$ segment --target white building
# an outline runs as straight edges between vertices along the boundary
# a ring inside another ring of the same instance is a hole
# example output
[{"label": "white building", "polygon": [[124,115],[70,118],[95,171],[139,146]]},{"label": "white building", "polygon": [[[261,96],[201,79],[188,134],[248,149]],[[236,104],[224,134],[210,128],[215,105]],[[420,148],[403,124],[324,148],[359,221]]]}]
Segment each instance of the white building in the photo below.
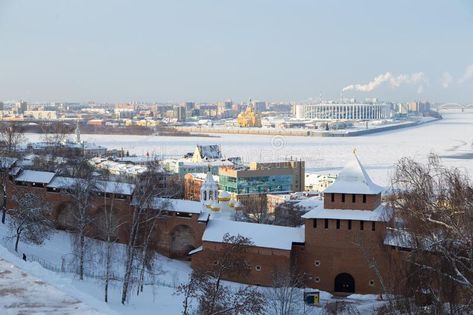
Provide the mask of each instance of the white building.
[{"label": "white building", "polygon": [[377,103],[321,103],[319,104],[296,104],[294,108],[294,114],[297,119],[330,120],[371,120],[388,119],[391,115],[391,107],[389,104]]}]

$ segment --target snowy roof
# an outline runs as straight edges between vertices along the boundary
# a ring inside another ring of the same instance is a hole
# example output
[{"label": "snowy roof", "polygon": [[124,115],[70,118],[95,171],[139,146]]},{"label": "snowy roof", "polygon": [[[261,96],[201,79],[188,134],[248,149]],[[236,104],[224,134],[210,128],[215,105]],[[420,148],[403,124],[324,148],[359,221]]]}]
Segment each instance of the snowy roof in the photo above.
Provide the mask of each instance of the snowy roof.
[{"label": "snowy roof", "polygon": [[16,158],[6,157],[0,157],[0,168],[3,169],[8,169],[12,167],[14,165],[17,160]]},{"label": "snowy roof", "polygon": [[15,181],[24,182],[39,183],[48,184],[53,178],[56,174],[52,172],[37,171],[27,170],[22,171],[19,176],[15,178]]},{"label": "snowy roof", "polygon": [[207,222],[209,220],[210,214],[207,212],[201,212],[198,219],[199,222]]},{"label": "snowy roof", "polygon": [[21,167],[16,166],[14,167],[9,171],[9,175],[16,176],[17,176],[22,169]]},{"label": "snowy roof", "polygon": [[307,219],[332,219],[349,220],[372,221],[376,221],[385,222],[389,220],[391,215],[391,211],[389,209],[386,205],[382,204],[373,210],[360,210],[338,209],[325,209],[322,205],[310,211],[302,216],[302,218]]},{"label": "snowy roof", "polygon": [[49,183],[47,187],[52,188],[69,188],[73,186],[75,181],[74,178],[65,177],[59,176],[57,176]]},{"label": "snowy roof", "polygon": [[338,193],[361,194],[378,194],[385,190],[384,188],[373,183],[371,179],[365,169],[362,165],[355,153],[354,155],[354,159],[345,166],[339,174],[336,180],[332,185],[325,189],[324,193]]},{"label": "snowy roof", "polygon": [[127,183],[110,181],[97,181],[96,185],[97,189],[101,191],[106,193],[110,193],[128,195],[132,195],[136,185]]},{"label": "snowy roof", "polygon": [[[135,187],[135,185],[127,183],[108,181],[97,181],[95,184],[95,190],[100,192],[118,194],[128,195],[132,195]],[[48,185],[49,188],[71,188],[75,184],[78,179],[67,177],[55,177]]]},{"label": "snowy roof", "polygon": [[297,202],[296,205],[299,208],[305,210],[315,208],[320,206],[323,205],[323,199],[320,198],[320,196],[313,196],[315,197],[310,197]]},{"label": "snowy roof", "polygon": [[215,145],[197,145],[198,151],[199,149],[200,157],[203,159],[211,160],[212,159],[221,159],[222,157],[221,151],[219,145],[213,144]]},{"label": "snowy roof", "polygon": [[202,240],[210,242],[222,242],[225,234],[228,233],[232,236],[240,235],[249,238],[253,245],[253,246],[260,247],[287,250],[291,250],[293,243],[304,243],[305,239],[304,232],[304,227],[287,227],[272,225],[222,220],[209,220],[206,228],[204,232]]},{"label": "snowy roof", "polygon": [[204,249],[202,248],[204,247],[200,246],[192,250],[188,253],[188,255],[192,255],[198,252],[200,252]]},{"label": "snowy roof", "polygon": [[399,247],[404,248],[415,248],[416,246],[415,240],[413,236],[413,235],[406,231],[400,230],[391,230],[386,233],[384,241],[384,245]]},{"label": "snowy roof", "polygon": [[[207,176],[207,173],[191,173],[193,178],[198,179],[205,180]],[[219,181],[219,176],[217,175],[212,175],[214,181],[218,183]]]},{"label": "snowy roof", "polygon": [[[179,212],[190,213],[200,214],[202,209],[202,205],[199,201],[195,201],[180,199],[174,199],[157,197],[153,199],[151,207],[153,209],[157,209],[175,212]],[[131,204],[136,206],[136,200]]]}]

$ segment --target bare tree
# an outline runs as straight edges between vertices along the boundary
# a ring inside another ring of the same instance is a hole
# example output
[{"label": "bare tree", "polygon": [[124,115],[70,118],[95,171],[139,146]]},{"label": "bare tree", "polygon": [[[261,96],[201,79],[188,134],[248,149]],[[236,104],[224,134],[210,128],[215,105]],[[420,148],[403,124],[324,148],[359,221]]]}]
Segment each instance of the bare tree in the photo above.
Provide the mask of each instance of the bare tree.
[{"label": "bare tree", "polygon": [[2,156],[1,168],[2,176],[3,204],[2,202],[2,223],[5,224],[5,219],[7,207],[7,188],[8,172],[10,168],[13,164],[13,158],[17,158],[20,154],[18,149],[18,145],[24,140],[24,135],[23,128],[14,122],[12,123],[4,123],[0,124],[0,153]]},{"label": "bare tree", "polygon": [[299,314],[303,313],[303,309],[301,309],[301,302],[303,299],[302,290],[300,289],[304,284],[303,276],[294,271],[275,271],[273,274],[272,287],[267,291],[266,298],[272,303],[269,303],[270,307],[275,315],[284,315]]},{"label": "bare tree", "polygon": [[[393,260],[397,263],[398,271],[390,283],[393,291],[407,298],[403,301],[408,303],[421,297],[429,306],[432,312],[443,312],[457,313],[472,312],[473,306],[473,188],[469,179],[461,170],[442,166],[437,156],[431,155],[426,166],[406,157],[398,163],[393,179],[393,195],[390,202],[396,214],[390,225],[390,238],[398,247],[406,250],[399,252],[393,251]],[[404,311],[415,313],[415,306],[403,304]],[[448,304],[449,310],[445,309]]]},{"label": "bare tree", "polygon": [[190,315],[191,313],[192,300],[198,297],[197,292],[198,289],[197,284],[196,277],[192,277],[192,273],[189,277],[188,281],[185,283],[180,284],[177,288],[174,294],[179,295],[183,295],[184,297],[182,304],[183,308],[182,315]]},{"label": "bare tree", "polygon": [[[103,204],[100,208],[96,217],[95,224],[97,228],[98,237],[100,237],[104,242],[104,248],[101,252],[104,262],[105,267],[104,274],[104,301],[108,303],[109,287],[111,279],[114,278],[113,269],[113,262],[115,259],[114,247],[119,238],[119,229],[125,222],[121,220],[119,215],[118,210],[115,206],[116,194],[109,194],[103,193]],[[121,183],[115,183],[114,190],[119,191]]]},{"label": "bare tree", "polygon": [[2,156],[14,157],[18,157],[19,152],[18,145],[23,142],[24,136],[24,131],[22,127],[15,122],[6,123],[2,122],[0,125],[0,148]]},{"label": "bare tree", "polygon": [[209,260],[215,262],[203,267],[194,269],[191,280],[186,284],[180,286],[177,292],[183,292],[187,297],[184,305],[184,314],[189,314],[189,297],[195,297],[198,302],[198,313],[205,315],[230,314],[262,314],[265,309],[264,295],[260,291],[253,287],[246,285],[234,290],[222,283],[223,280],[228,277],[245,277],[248,273],[250,267],[247,263],[245,258],[248,247],[252,245],[251,241],[247,238],[240,236],[231,236],[227,233],[223,238],[222,248],[215,252],[209,253]]},{"label": "bare tree", "polygon": [[17,252],[20,239],[27,243],[42,244],[49,235],[52,229],[52,225],[49,216],[50,209],[47,203],[39,195],[32,192],[25,192],[21,189],[12,197],[17,206],[9,211],[11,218],[9,221],[9,227],[15,238],[15,251]]},{"label": "bare tree", "polygon": [[283,203],[276,206],[274,214],[274,225],[288,226],[295,227],[304,224],[304,219],[303,221],[302,215],[306,212],[299,209],[294,202],[288,201]]},{"label": "bare tree", "polygon": [[84,160],[76,166],[74,170],[74,176],[71,182],[68,186],[68,189],[64,190],[66,195],[68,195],[74,210],[72,215],[75,232],[73,239],[73,246],[77,256],[78,256],[79,279],[83,281],[85,260],[87,245],[87,241],[86,237],[94,221],[91,211],[93,207],[93,199],[94,195],[97,191],[97,182],[93,175],[93,169],[88,165],[86,160]]},{"label": "bare tree", "polygon": [[151,270],[153,269],[153,264],[155,256],[155,251],[151,249],[150,245],[157,227],[157,218],[160,214],[160,209],[171,209],[171,204],[167,199],[163,199],[156,205],[159,209],[150,213],[148,211],[148,218],[146,221],[144,232],[144,238],[141,250],[141,255],[139,255],[139,261],[138,267],[139,275],[137,283],[137,296],[141,292],[143,292],[145,276],[146,269]]},{"label": "bare tree", "polygon": [[265,196],[260,195],[258,196],[252,196],[247,199],[242,201],[243,209],[242,213],[244,216],[244,220],[247,221],[264,224],[270,223],[272,218],[268,212],[266,198]]},{"label": "bare tree", "polygon": [[[129,223],[129,230],[128,241],[126,251],[125,267],[122,290],[122,304],[126,304],[128,297],[128,293],[133,285],[140,282],[142,284],[139,279],[143,279],[142,272],[138,275],[136,274],[138,270],[143,270],[146,261],[150,262],[149,258],[151,254],[149,244],[149,240],[155,228],[155,221],[160,215],[160,209],[156,205],[156,198],[164,192],[163,187],[156,184],[157,179],[161,178],[161,169],[158,161],[150,164],[147,171],[137,176],[133,198],[133,209]],[[143,259],[141,264],[138,263],[139,256]]]}]

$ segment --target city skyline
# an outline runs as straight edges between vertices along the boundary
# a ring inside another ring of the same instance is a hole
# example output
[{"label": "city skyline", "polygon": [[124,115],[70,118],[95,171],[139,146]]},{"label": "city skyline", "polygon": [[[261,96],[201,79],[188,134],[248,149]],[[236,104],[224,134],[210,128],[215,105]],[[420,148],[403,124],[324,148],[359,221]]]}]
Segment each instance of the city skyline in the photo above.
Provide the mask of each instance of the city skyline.
[{"label": "city skyline", "polygon": [[471,103],[473,99],[473,41],[467,41],[473,27],[473,4],[465,0],[447,4],[440,1],[397,2],[392,4],[364,1],[355,3],[299,1],[246,1],[218,3],[210,1],[142,1],[139,5],[131,1],[63,1],[51,0],[38,2],[25,0],[15,1],[0,1],[0,38],[3,47],[0,51],[0,100],[25,99],[29,101],[79,101],[116,102],[139,101],[159,102],[191,100],[201,102],[229,99],[239,102],[250,98],[271,101],[293,101],[322,98],[354,97],[360,99],[371,97],[395,101],[422,100]]}]

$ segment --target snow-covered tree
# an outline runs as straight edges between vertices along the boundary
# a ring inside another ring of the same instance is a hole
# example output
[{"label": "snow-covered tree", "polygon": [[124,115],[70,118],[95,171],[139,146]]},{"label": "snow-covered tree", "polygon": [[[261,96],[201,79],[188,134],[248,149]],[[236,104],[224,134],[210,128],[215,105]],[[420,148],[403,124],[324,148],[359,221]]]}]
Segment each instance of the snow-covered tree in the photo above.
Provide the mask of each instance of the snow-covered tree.
[{"label": "snow-covered tree", "polygon": [[49,235],[52,229],[52,225],[49,216],[50,208],[43,198],[39,195],[32,192],[27,192],[20,190],[13,195],[13,199],[16,204],[16,208],[8,211],[11,217],[9,221],[9,227],[15,239],[15,251],[18,251],[18,245],[20,240],[27,243],[42,244]]},{"label": "snow-covered tree", "polygon": [[[393,179],[393,195],[390,199],[395,215],[390,228],[391,239],[396,241],[400,247],[409,251],[393,252],[398,261],[395,276],[391,281],[391,290],[409,299],[422,297],[427,300],[432,312],[442,313],[446,312],[455,313],[471,312],[473,308],[473,187],[470,180],[464,172],[458,169],[444,167],[437,156],[431,155],[426,166],[406,157],[398,163]],[[444,309],[447,304],[449,309]]]}]

